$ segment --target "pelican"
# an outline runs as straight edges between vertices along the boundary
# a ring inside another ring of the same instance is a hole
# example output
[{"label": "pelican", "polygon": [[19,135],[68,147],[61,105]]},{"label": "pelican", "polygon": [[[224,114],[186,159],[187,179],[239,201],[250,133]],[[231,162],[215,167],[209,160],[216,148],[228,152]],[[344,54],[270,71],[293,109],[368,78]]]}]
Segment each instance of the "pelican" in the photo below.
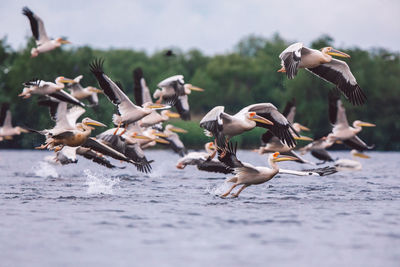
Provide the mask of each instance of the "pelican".
[{"label": "pelican", "polygon": [[270,103],[261,103],[248,106],[244,108],[234,115],[230,115],[224,112],[224,106],[218,106],[214,108],[205,115],[200,122],[200,127],[204,128],[206,135],[215,137],[217,146],[224,147],[231,137],[242,134],[247,131],[251,130],[257,126],[269,129],[280,139],[285,142],[290,146],[294,146],[295,142],[289,130],[291,126],[285,117],[277,110],[275,106]]},{"label": "pelican", "polygon": [[[297,154],[293,151],[294,147],[290,147],[285,143],[283,142],[277,137],[268,129],[262,136],[261,138],[263,146],[256,150],[254,150],[260,154],[279,152],[282,154],[298,158],[298,160],[295,162],[311,164],[314,165],[314,163],[308,161]],[[294,122],[294,119],[296,111],[295,100],[288,101],[282,114],[286,117],[288,121],[292,126],[294,130],[298,133],[303,130],[308,131],[310,129],[300,124],[301,123]],[[295,140],[313,141],[314,140],[306,136],[297,136],[295,132],[290,128],[288,129]]]},{"label": "pelican", "polygon": [[59,38],[52,40],[48,38],[42,19],[32,12],[28,7],[24,7],[22,11],[23,15],[27,16],[30,22],[32,33],[35,39],[36,39],[36,43],[37,47],[36,48],[32,48],[31,53],[31,57],[37,57],[40,53],[44,53],[55,49],[59,47],[63,44],[69,44],[70,42],[62,38]]},{"label": "pelican", "polygon": [[163,109],[171,107],[163,104],[153,104],[149,102],[145,103],[141,107],[134,104],[131,101],[121,89],[106,75],[104,73],[102,68],[103,64],[103,60],[95,60],[90,66],[91,72],[94,74],[105,94],[112,103],[117,106],[120,115],[114,114],[113,117],[113,123],[119,126],[116,128],[119,129],[122,123],[126,126],[137,121],[150,114],[155,109]]},{"label": "pelican", "polygon": [[375,124],[370,123],[357,120],[353,122],[352,127],[350,127],[348,123],[346,114],[345,109],[339,95],[334,92],[336,91],[331,91],[329,95],[329,117],[330,121],[333,126],[332,133],[329,134],[328,137],[335,141],[342,141],[346,145],[350,147],[361,151],[369,149],[372,149],[375,145],[369,146],[356,135],[362,130],[362,127],[375,127]]},{"label": "pelican", "polygon": [[14,127],[12,125],[12,115],[10,110],[9,109],[9,103],[3,103],[1,108],[0,117],[0,142],[4,139],[8,140],[12,140],[14,135],[20,135],[21,133],[25,133],[29,132],[27,130],[23,128],[18,126]]},{"label": "pelican", "polygon": [[31,97],[32,94],[49,96],[58,99],[58,100],[67,102],[75,105],[79,105],[83,107],[85,106],[84,104],[74,97],[70,95],[62,89],[65,87],[65,83],[73,82],[73,80],[64,78],[65,77],[61,76],[55,79],[55,83],[45,81],[36,79],[33,79],[27,82],[23,83],[24,87],[23,92],[17,95],[25,99]]},{"label": "pelican", "polygon": [[363,158],[367,159],[370,158],[369,156],[362,153],[354,149],[350,151],[350,155],[351,154],[353,159],[340,159],[335,161],[335,165],[334,165],[338,171],[355,171],[360,170],[362,169],[362,165],[361,162],[358,161],[356,157]]},{"label": "pelican", "polygon": [[322,164],[326,162],[332,162],[334,161],[330,155],[326,150],[328,148],[332,146],[335,142],[330,138],[326,137],[322,137],[322,138],[316,140],[304,147],[300,148],[300,151],[302,155],[306,154],[307,152],[311,152],[312,155],[316,158],[322,161],[320,164]]},{"label": "pelican", "polygon": [[248,163],[243,163],[237,159],[236,154],[236,145],[235,147],[230,143],[223,149],[219,151],[225,150],[225,156],[223,157],[220,156],[218,159],[230,167],[234,168],[234,172],[235,176],[229,179],[227,182],[232,182],[233,184],[229,190],[225,193],[220,196],[223,197],[227,197],[235,187],[239,185],[243,185],[232,197],[238,197],[241,192],[247,187],[251,185],[255,185],[264,183],[268,181],[272,178],[279,173],[279,168],[276,162],[295,160],[297,159],[289,156],[280,156],[280,153],[278,152],[272,154],[268,157],[268,161],[271,168],[265,167],[257,167],[252,165]]},{"label": "pelican", "polygon": [[181,128],[169,124],[165,126],[165,129],[163,133],[163,134],[167,136],[165,137],[158,135],[162,138],[163,138],[169,142],[171,147],[173,151],[180,155],[181,157],[185,156],[188,152],[183,143],[180,139],[178,134],[176,133],[187,133],[187,131]]},{"label": "pelican", "polygon": [[188,100],[188,95],[193,91],[204,91],[204,89],[194,86],[191,84],[185,84],[183,75],[176,75],[168,78],[162,81],[157,86],[163,89],[158,89],[154,92],[153,97],[157,99],[156,103],[161,103],[161,101],[171,101],[171,99],[175,99],[177,97],[176,101],[174,101],[174,105],[180,116],[184,120],[190,120],[190,110]]},{"label": "pelican", "polygon": [[74,78],[72,83],[68,83],[67,88],[71,93],[71,95],[77,99],[81,100],[86,99],[89,101],[91,107],[99,105],[98,104],[98,93],[103,93],[103,91],[96,88],[92,86],[89,86],[84,88],[80,83],[80,81],[83,77],[83,75],[80,75],[75,78]]},{"label": "pelican", "polygon": [[304,68],[323,79],[336,85],[353,105],[361,105],[366,101],[366,96],[358,84],[349,67],[346,62],[332,58],[332,56],[336,56],[348,58],[351,57],[345,53],[332,48],[333,47],[325,47],[320,50],[317,50],[305,47],[302,43],[295,43],[286,48],[279,56],[282,67],[278,72],[286,72],[288,78],[293,79],[297,74],[299,68]]},{"label": "pelican", "polygon": [[[141,68],[137,68],[133,71],[134,85],[134,92],[136,104],[139,106],[143,105],[145,103],[153,103],[150,93],[150,91],[143,76],[143,72]],[[139,125],[142,127],[149,127],[162,122],[169,120],[169,118],[179,118],[180,115],[169,110],[162,110],[159,114],[157,111],[153,110],[150,114],[141,119]]]}]

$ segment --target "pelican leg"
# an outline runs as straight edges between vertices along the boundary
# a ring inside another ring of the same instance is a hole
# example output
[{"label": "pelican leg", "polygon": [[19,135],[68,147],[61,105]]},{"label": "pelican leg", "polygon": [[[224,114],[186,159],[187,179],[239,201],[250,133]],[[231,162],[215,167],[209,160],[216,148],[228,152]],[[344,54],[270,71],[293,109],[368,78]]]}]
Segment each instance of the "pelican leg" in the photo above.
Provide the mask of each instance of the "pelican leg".
[{"label": "pelican leg", "polygon": [[119,123],[116,130],[114,131],[113,135],[116,135],[118,131],[120,128],[122,122],[119,122]]},{"label": "pelican leg", "polygon": [[238,190],[239,191],[232,195],[233,199],[234,198],[238,197],[241,192],[247,187],[250,185],[245,185],[247,184],[244,185]]},{"label": "pelican leg", "polygon": [[157,101],[154,103],[158,104],[161,104],[163,99],[163,95],[161,93],[161,95]]},{"label": "pelican leg", "polygon": [[123,131],[118,135],[121,136],[127,131],[126,128],[126,126]]},{"label": "pelican leg", "polygon": [[58,145],[60,146],[56,146],[54,149],[55,152],[57,152],[63,149],[63,145]]},{"label": "pelican leg", "polygon": [[44,145],[43,143],[41,146],[38,147],[35,147],[35,149],[47,149],[49,145],[53,143],[54,142],[50,142]]},{"label": "pelican leg", "polygon": [[226,154],[226,150],[228,146],[229,140],[228,136],[225,140],[225,147],[224,147],[220,156],[222,158],[224,158]]},{"label": "pelican leg", "polygon": [[276,72],[279,72],[286,73],[285,67],[283,67]]},{"label": "pelican leg", "polygon": [[236,183],[234,184],[233,184],[231,188],[225,193],[220,196],[220,197],[224,198],[229,195],[232,190],[237,186],[240,185]]}]

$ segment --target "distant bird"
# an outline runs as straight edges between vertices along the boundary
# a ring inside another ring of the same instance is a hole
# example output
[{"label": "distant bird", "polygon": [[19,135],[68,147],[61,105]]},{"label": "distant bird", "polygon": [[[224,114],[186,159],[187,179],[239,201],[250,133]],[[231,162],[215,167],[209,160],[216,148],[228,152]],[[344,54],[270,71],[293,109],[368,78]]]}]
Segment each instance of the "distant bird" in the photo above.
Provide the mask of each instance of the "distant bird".
[{"label": "distant bird", "polygon": [[167,50],[164,55],[167,57],[177,56],[176,55],[172,50],[171,50]]},{"label": "distant bird", "polygon": [[25,99],[30,97],[34,94],[39,95],[52,97],[62,101],[70,103],[74,105],[78,105],[84,107],[85,105],[77,99],[61,89],[65,88],[65,83],[73,82],[73,80],[65,78],[61,76],[56,78],[55,83],[43,81],[43,80],[34,79],[22,84],[25,86],[22,93],[17,96],[23,97]]},{"label": "distant bird", "polygon": [[280,153],[278,152],[272,154],[268,157],[268,161],[270,168],[266,167],[257,167],[252,165],[248,163],[243,163],[237,159],[236,154],[236,150],[237,146],[233,146],[231,142],[223,149],[219,151],[225,150],[224,157],[219,156],[219,160],[224,163],[229,167],[234,168],[234,172],[235,176],[226,182],[232,182],[233,184],[229,190],[225,193],[220,196],[223,197],[227,197],[235,187],[239,185],[243,185],[232,197],[238,197],[241,192],[247,187],[251,185],[255,185],[265,183],[271,179],[279,173],[279,168],[276,162],[285,161],[295,160],[297,159],[289,156],[280,156]]},{"label": "distant bird", "polygon": [[332,56],[336,56],[349,58],[349,55],[340,51],[336,50],[331,47],[325,47],[320,50],[317,50],[305,47],[302,43],[295,43],[286,48],[279,56],[282,67],[278,72],[286,72],[288,78],[293,79],[297,74],[299,68],[304,68],[323,79],[336,85],[339,90],[341,90],[348,100],[354,105],[360,105],[364,104],[366,97],[364,93],[358,84],[349,67],[346,62],[332,58]]},{"label": "distant bird", "polygon": [[256,127],[256,126],[266,128],[268,129],[281,140],[291,146],[295,146],[295,142],[293,137],[289,130],[291,126],[287,119],[279,112],[273,104],[269,103],[260,103],[247,106],[234,115],[230,115],[224,112],[224,106],[218,106],[214,108],[205,115],[200,122],[200,127],[205,128],[207,136],[214,136],[218,147],[224,147],[231,137],[239,135]]},{"label": "distant bird", "polygon": [[338,171],[354,171],[361,170],[362,168],[362,164],[356,158],[356,157],[363,158],[367,159],[370,158],[369,156],[362,153],[354,149],[350,151],[350,155],[351,154],[353,159],[339,159],[335,161],[335,165],[334,165]]},{"label": "distant bird", "polygon": [[[136,105],[141,106],[146,103],[153,103],[150,93],[150,91],[143,76],[143,72],[141,68],[137,68],[133,71],[134,87],[134,93],[135,97]],[[166,121],[170,118],[179,118],[180,115],[169,110],[162,110],[159,114],[155,109],[151,113],[140,120],[139,125],[142,127],[149,127],[162,122]]]},{"label": "distant bird", "polygon": [[72,83],[68,83],[67,88],[71,93],[72,96],[79,100],[87,99],[90,103],[90,107],[93,107],[98,105],[98,93],[103,93],[103,91],[96,88],[92,86],[89,86],[84,88],[80,83],[80,81],[83,77],[83,75],[80,75],[75,78],[74,78]]},{"label": "distant bird", "polygon": [[36,39],[36,43],[37,47],[36,48],[32,48],[31,53],[31,57],[37,57],[40,53],[44,53],[55,49],[59,47],[63,44],[69,44],[70,42],[62,38],[58,38],[53,40],[50,40],[47,35],[45,29],[44,24],[41,18],[32,12],[28,7],[24,7],[22,11],[23,15],[27,16],[30,22],[32,33],[35,39]]},{"label": "distant bird", "polygon": [[332,162],[334,161],[326,149],[332,146],[335,142],[331,138],[323,137],[321,138],[316,140],[304,147],[300,148],[299,152],[300,151],[302,155],[306,154],[307,152],[311,152],[312,156],[322,161],[322,162],[318,164],[322,164],[326,162]]},{"label": "distant bird", "polygon": [[353,122],[353,127],[350,127],[347,120],[345,109],[339,95],[334,91],[329,92],[329,117],[330,121],[333,126],[332,133],[329,134],[328,137],[335,141],[342,141],[346,145],[350,147],[361,151],[373,148],[375,146],[369,146],[356,135],[362,130],[362,127],[375,127],[375,124],[370,123],[357,120]]},{"label": "distant bird", "polygon": [[137,121],[150,114],[155,109],[162,109],[169,108],[169,105],[160,104],[144,103],[142,107],[135,105],[117,85],[108,76],[104,74],[103,69],[103,60],[96,60],[90,64],[90,70],[95,76],[101,88],[103,89],[104,93],[113,104],[117,106],[120,115],[114,114],[113,117],[113,124],[118,125],[117,129],[119,129],[123,123],[126,126]]},{"label": "distant bird", "polygon": [[29,132],[27,130],[23,128],[18,126],[14,127],[12,125],[12,116],[11,112],[9,108],[10,107],[9,103],[3,103],[1,107],[0,116],[0,141],[5,139],[8,140],[12,140],[14,135],[20,135],[21,133],[25,133]]},{"label": "distant bird", "polygon": [[194,86],[190,84],[185,84],[183,75],[176,75],[168,78],[160,82],[158,85],[162,90],[158,89],[154,92],[153,97],[157,99],[156,103],[160,103],[163,101],[171,101],[171,99],[176,99],[174,106],[182,119],[185,120],[190,120],[190,109],[188,100],[188,96],[192,91],[204,91],[204,89]]}]

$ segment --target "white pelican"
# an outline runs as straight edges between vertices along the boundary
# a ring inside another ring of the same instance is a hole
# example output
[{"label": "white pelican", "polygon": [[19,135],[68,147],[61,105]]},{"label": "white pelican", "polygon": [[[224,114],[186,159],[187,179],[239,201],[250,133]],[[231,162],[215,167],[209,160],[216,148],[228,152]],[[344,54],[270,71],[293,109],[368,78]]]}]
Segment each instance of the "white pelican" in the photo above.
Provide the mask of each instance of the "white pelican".
[{"label": "white pelican", "polygon": [[67,102],[75,105],[79,105],[83,107],[85,106],[84,104],[74,97],[70,95],[62,89],[65,87],[65,83],[73,82],[73,80],[65,78],[61,76],[55,79],[55,83],[43,81],[43,80],[34,79],[30,81],[23,83],[24,87],[22,94],[17,95],[25,99],[31,97],[32,94],[49,96],[58,99],[58,100]]},{"label": "white pelican", "polygon": [[[158,85],[162,90],[158,89],[154,92],[153,97],[157,99],[156,103],[161,103],[161,101],[170,101],[174,100],[174,105],[183,120],[190,120],[190,110],[188,100],[188,96],[192,91],[204,91],[204,89],[194,86],[191,84],[185,84],[183,75],[176,75],[168,78],[160,82]],[[174,99],[177,97],[176,102]]]},{"label": "white pelican", "polygon": [[42,19],[32,12],[28,7],[24,7],[22,13],[27,16],[30,22],[32,33],[35,39],[36,39],[36,43],[37,47],[36,48],[32,48],[31,53],[31,57],[37,57],[41,53],[47,52],[55,49],[59,47],[63,44],[71,43],[63,38],[59,38],[52,40],[50,40],[47,35],[45,29]]},{"label": "white pelican", "polygon": [[[137,68],[133,71],[134,87],[134,93],[135,97],[136,105],[140,106],[146,103],[153,103],[150,93],[150,91],[143,76],[143,72],[141,68]],[[169,120],[169,118],[179,118],[180,115],[169,110],[162,110],[159,114],[155,109],[151,113],[140,120],[139,125],[142,127],[149,127],[155,124],[161,123],[165,121]]]},{"label": "white pelican", "polygon": [[278,72],[286,72],[288,78],[293,79],[296,75],[299,68],[304,68],[323,79],[336,85],[344,94],[349,101],[354,105],[361,105],[365,102],[366,98],[365,94],[357,83],[357,82],[346,62],[332,58],[332,56],[346,57],[349,58],[350,56],[340,51],[336,50],[331,47],[325,47],[320,50],[317,50],[305,47],[302,43],[294,43],[287,48],[279,55],[282,67]]},{"label": "white pelican", "polygon": [[67,88],[71,93],[71,95],[77,99],[81,100],[86,99],[89,101],[91,107],[99,105],[98,104],[98,93],[103,93],[103,91],[96,88],[92,86],[89,86],[84,88],[80,83],[80,81],[83,77],[83,75],[80,75],[75,78],[74,78],[72,83],[68,83]]},{"label": "white pelican", "polygon": [[257,126],[269,129],[280,139],[285,142],[290,146],[294,146],[295,142],[293,137],[289,130],[291,126],[285,117],[277,110],[275,106],[270,103],[261,103],[248,106],[244,108],[234,115],[230,115],[224,112],[224,106],[218,106],[214,108],[205,115],[200,122],[200,127],[205,128],[207,136],[215,136],[217,146],[224,147],[231,137],[242,134],[243,132],[251,130]]},{"label": "white pelican", "polygon": [[101,88],[103,89],[104,93],[113,104],[117,106],[120,115],[114,114],[113,117],[113,123],[119,126],[116,128],[119,129],[122,123],[126,126],[139,120],[148,115],[155,109],[163,109],[171,107],[163,104],[153,104],[150,102],[144,103],[141,107],[134,104],[132,102],[120,88],[106,75],[104,73],[102,68],[103,64],[103,60],[96,60],[90,64],[90,70],[95,76]]},{"label": "white pelican", "polygon": [[338,171],[355,171],[360,170],[362,169],[362,165],[361,162],[358,161],[356,157],[363,158],[367,159],[370,158],[369,156],[362,153],[354,149],[350,151],[350,155],[351,154],[353,159],[339,159],[335,161],[335,165],[334,165]]},{"label": "white pelican", "polygon": [[224,151],[225,156],[223,157],[219,156],[219,160],[226,164],[228,166],[233,168],[235,176],[226,181],[234,183],[229,190],[225,193],[220,196],[225,197],[229,195],[234,188],[239,185],[243,185],[232,197],[238,197],[241,192],[247,187],[251,185],[255,185],[264,183],[268,181],[272,178],[279,173],[279,166],[275,163],[282,161],[296,160],[297,159],[289,156],[280,157],[280,153],[278,152],[272,154],[268,157],[268,161],[271,168],[265,167],[257,167],[252,165],[248,163],[243,163],[237,159],[236,154],[236,146],[234,147],[230,142],[223,150],[219,149],[219,150]]},{"label": "white pelican", "polygon": [[9,109],[9,103],[3,103],[1,108],[0,117],[0,141],[4,139],[9,140],[13,139],[14,134],[15,135],[20,135],[21,133],[25,133],[30,132],[25,129],[21,127],[18,126],[14,127],[12,125],[12,115],[10,110]]},{"label": "white pelican", "polygon": [[350,147],[361,151],[369,149],[372,149],[375,145],[369,146],[356,135],[362,130],[362,127],[375,127],[375,124],[370,123],[357,120],[353,122],[353,127],[350,127],[347,120],[345,109],[339,95],[334,92],[336,91],[331,91],[329,95],[329,117],[330,121],[333,126],[332,133],[329,134],[328,137],[335,141],[342,141],[346,145]]},{"label": "white pelican", "polygon": [[312,156],[322,161],[323,162],[319,164],[322,164],[326,162],[332,162],[334,161],[327,151],[325,150],[331,146],[336,142],[331,139],[332,138],[323,137],[321,138],[316,140],[304,147],[300,148],[300,151],[302,155],[306,154],[307,152],[311,152]]}]

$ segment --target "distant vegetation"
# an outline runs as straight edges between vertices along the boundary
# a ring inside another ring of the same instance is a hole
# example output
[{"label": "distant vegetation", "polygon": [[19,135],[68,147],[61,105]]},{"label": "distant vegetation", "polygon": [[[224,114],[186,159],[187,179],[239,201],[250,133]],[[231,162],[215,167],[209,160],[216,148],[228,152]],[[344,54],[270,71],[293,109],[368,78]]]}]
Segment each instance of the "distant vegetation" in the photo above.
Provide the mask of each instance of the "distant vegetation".
[{"label": "distant vegetation", "polygon": [[[288,99],[297,98],[297,121],[311,128],[314,137],[319,137],[328,133],[331,129],[328,119],[328,111],[327,98],[328,92],[333,86],[302,69],[294,80],[288,80],[283,74],[275,72],[280,68],[279,53],[291,43],[276,35],[270,38],[251,36],[245,38],[236,45],[232,53],[212,56],[207,56],[197,49],[185,52],[175,49],[176,56],[166,57],[163,50],[150,55],[143,51],[121,49],[99,50],[86,46],[70,49],[59,49],[30,59],[30,49],[34,46],[33,41],[29,41],[23,50],[15,51],[7,43],[7,38],[0,39],[0,102],[10,101],[14,124],[23,124],[39,129],[51,127],[53,123],[50,119],[46,108],[38,106],[35,97],[25,100],[17,96],[22,90],[22,82],[35,78],[52,81],[58,76],[64,76],[70,78],[83,74],[82,86],[98,85],[88,66],[94,58],[105,58],[104,70],[113,80],[121,82],[129,96],[133,98],[132,69],[141,66],[150,89],[154,91],[158,82],[171,75],[183,74],[186,82],[205,88],[205,92],[193,92],[189,97],[192,113],[193,121],[189,123],[174,120],[174,124],[190,131],[183,139],[188,147],[201,147],[203,141],[209,140],[198,126],[198,122],[204,114],[216,105],[225,105],[227,113],[234,113],[247,105],[260,102],[273,102],[281,111]],[[368,144],[376,144],[376,149],[387,150],[400,150],[400,57],[398,52],[393,53],[384,49],[364,50],[357,48],[346,49],[335,47],[351,55],[350,59],[346,60],[358,82],[368,97],[367,103],[360,107],[355,107],[344,101],[350,123],[356,119],[376,123],[378,127],[365,129],[360,135]],[[105,97],[100,95],[100,106],[95,109],[88,108],[86,115],[110,125],[114,107]],[[0,142],[0,148],[31,148],[44,140],[34,134],[25,134],[12,141]],[[259,135],[263,130],[256,130],[236,139],[241,142],[242,147],[255,148],[259,143]],[[332,45],[334,40],[328,36],[323,36],[310,44],[314,49]]]}]

